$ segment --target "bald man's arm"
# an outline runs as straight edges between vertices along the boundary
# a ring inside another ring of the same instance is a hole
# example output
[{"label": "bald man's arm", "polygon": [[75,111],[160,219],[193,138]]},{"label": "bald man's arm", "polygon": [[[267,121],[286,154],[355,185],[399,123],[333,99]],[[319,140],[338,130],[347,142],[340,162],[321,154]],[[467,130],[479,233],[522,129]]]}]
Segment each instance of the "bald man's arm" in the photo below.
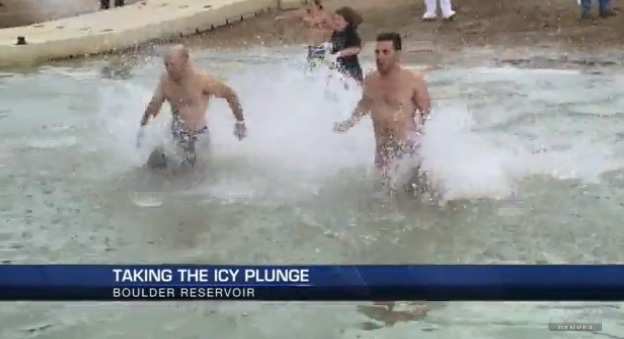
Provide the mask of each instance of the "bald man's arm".
[{"label": "bald man's arm", "polygon": [[238,96],[234,90],[223,82],[219,80],[208,75],[204,75],[205,82],[205,86],[204,90],[206,94],[213,95],[218,98],[225,99],[228,103],[238,123],[239,122],[244,122],[242,107],[239,100]]},{"label": "bald man's arm", "polygon": [[141,126],[145,126],[147,123],[150,117],[154,117],[158,115],[160,111],[165,100],[165,97],[163,89],[164,83],[166,79],[166,75],[162,74],[152,97],[146,108],[146,109],[140,123]]}]

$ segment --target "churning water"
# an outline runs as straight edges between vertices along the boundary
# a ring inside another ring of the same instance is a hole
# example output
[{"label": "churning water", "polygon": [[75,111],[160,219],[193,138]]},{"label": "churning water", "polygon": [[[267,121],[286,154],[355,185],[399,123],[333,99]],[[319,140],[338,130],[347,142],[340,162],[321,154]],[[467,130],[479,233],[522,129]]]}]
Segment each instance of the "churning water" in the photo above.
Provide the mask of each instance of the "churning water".
[{"label": "churning water", "polygon": [[[152,148],[167,141],[168,107],[150,125],[143,148],[134,147],[138,123],[160,71],[160,60],[127,67],[118,78],[105,76],[103,61],[0,74],[0,178],[3,189],[0,193],[0,258],[3,263],[191,263],[220,264],[577,263],[623,263],[624,238],[620,226],[624,202],[623,73],[591,74],[580,71],[526,70],[507,68],[465,68],[458,64],[427,73],[435,108],[423,142],[423,166],[446,202],[442,205],[378,192],[372,177],[373,143],[371,123],[366,119],[346,134],[332,133],[333,123],[348,116],[359,95],[357,87],[345,89],[340,81],[302,71],[299,55],[286,50],[255,50],[240,54],[199,51],[193,54],[200,65],[226,79],[241,97],[249,130],[248,138],[239,142],[232,134],[234,118],[225,103],[214,100],[208,113],[212,137],[210,162],[189,177],[152,174],[141,168]],[[547,332],[548,312],[542,303],[453,303],[430,312],[428,318],[364,332],[359,323],[370,321],[351,304],[187,303],[5,303],[0,305],[0,338],[314,338],[557,338],[557,332]],[[624,331],[617,303],[605,308],[604,333],[614,339]],[[565,337],[589,337],[593,334],[565,333]]]}]

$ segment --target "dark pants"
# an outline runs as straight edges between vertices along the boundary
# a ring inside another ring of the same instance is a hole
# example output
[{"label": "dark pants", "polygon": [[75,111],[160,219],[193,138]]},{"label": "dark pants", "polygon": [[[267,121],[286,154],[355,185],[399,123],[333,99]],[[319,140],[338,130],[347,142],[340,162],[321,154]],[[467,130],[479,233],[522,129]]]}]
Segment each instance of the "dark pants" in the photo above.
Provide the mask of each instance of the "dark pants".
[{"label": "dark pants", "polygon": [[346,62],[342,59],[338,58],[338,70],[345,75],[350,77],[361,83],[363,82],[363,72],[359,62],[359,60],[350,60]]},{"label": "dark pants", "polygon": [[346,67],[343,66],[339,68],[340,72],[354,79],[359,83],[363,83],[363,72],[360,66],[358,65],[355,65]]},{"label": "dark pants", "polygon": [[[109,9],[110,7],[110,0],[100,0],[101,9]],[[115,7],[120,7],[124,6],[124,4],[125,0],[115,0],[114,3]]]},{"label": "dark pants", "polygon": [[[598,0],[599,6],[600,11],[602,12],[611,10],[611,1],[609,0]],[[581,7],[583,12],[586,13],[591,11],[592,0],[581,0]]]}]

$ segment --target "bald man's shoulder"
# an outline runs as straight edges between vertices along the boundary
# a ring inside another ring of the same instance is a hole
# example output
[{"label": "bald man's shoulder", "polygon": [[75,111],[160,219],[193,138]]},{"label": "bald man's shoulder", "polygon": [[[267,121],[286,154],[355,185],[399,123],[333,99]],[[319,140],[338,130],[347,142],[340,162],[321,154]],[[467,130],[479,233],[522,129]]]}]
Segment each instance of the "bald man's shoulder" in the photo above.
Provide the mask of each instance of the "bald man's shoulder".
[{"label": "bald man's shoulder", "polygon": [[212,74],[204,70],[198,70],[200,69],[196,70],[196,76],[198,77],[210,85],[219,84],[224,83],[219,78]]},{"label": "bald man's shoulder", "polygon": [[203,91],[207,93],[214,94],[220,91],[224,84],[221,80],[204,70],[195,70],[194,76],[196,80],[195,81],[196,84],[203,89]]}]

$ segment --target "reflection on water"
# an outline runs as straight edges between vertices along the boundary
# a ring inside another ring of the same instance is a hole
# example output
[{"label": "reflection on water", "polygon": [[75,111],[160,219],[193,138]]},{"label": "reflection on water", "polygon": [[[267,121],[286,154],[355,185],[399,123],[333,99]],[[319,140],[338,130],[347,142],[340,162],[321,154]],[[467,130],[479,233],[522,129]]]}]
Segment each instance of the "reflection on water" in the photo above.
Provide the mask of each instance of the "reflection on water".
[{"label": "reflection on water", "polygon": [[[145,148],[134,148],[137,125],[160,69],[160,61],[133,64],[103,71],[106,65],[92,61],[79,67],[48,67],[0,78],[1,115],[0,174],[0,212],[5,225],[0,231],[0,258],[4,263],[67,262],[92,263],[211,263],[215,264],[462,263],[621,263],[623,241],[619,228],[624,200],[622,177],[621,108],[624,97],[618,90],[624,83],[622,74],[596,75],[565,71],[450,67],[427,74],[436,106],[423,143],[423,166],[448,202],[445,206],[379,193],[372,180],[373,141],[370,121],[365,120],[346,135],[332,133],[333,122],[347,117],[358,98],[357,89],[345,90],[339,81],[301,71],[300,56],[273,50],[258,50],[243,55],[196,53],[197,62],[226,79],[241,95],[250,137],[241,143],[232,136],[233,116],[224,102],[213,101],[209,114],[213,147],[203,170],[186,177],[166,177],[140,169],[152,148],[165,142],[169,112],[166,108],[148,129]],[[434,338],[558,337],[546,331],[547,310],[531,303],[455,303],[432,310],[423,318],[414,310],[394,319],[371,312],[358,312],[353,304],[197,303],[163,304],[13,303],[0,306],[0,337],[5,338],[128,338],[148,335],[152,338],[260,337],[401,338],[415,335]],[[606,308],[604,333],[622,333],[618,308]]]}]

